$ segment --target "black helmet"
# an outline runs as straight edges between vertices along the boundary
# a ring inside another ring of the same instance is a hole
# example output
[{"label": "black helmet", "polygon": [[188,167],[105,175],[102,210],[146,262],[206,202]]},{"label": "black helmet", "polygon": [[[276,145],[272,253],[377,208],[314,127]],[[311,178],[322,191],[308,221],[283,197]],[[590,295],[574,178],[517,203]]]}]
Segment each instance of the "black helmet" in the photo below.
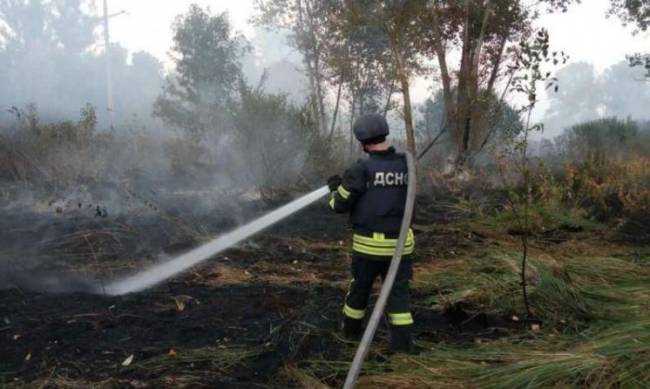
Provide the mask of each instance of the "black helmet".
[{"label": "black helmet", "polygon": [[381,114],[366,114],[357,119],[353,127],[354,134],[358,141],[362,143],[374,143],[373,140],[377,140],[382,141],[389,133],[389,128],[386,120]]}]

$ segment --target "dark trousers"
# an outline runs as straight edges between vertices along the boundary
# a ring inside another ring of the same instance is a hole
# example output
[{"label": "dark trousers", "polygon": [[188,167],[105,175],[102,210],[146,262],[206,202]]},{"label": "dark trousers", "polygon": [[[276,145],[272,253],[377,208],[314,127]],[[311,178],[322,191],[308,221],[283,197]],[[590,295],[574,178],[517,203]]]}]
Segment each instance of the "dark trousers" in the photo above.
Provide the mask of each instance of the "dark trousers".
[{"label": "dark trousers", "polygon": [[[390,265],[390,260],[374,259],[354,253],[351,267],[352,279],[348,293],[346,297],[343,311],[345,318],[345,323],[351,332],[360,327],[365,316],[369,298],[375,279],[379,277],[384,280]],[[409,281],[412,277],[412,256],[406,256],[402,260],[390,295],[387,302],[386,311],[393,335],[397,332],[410,332],[413,322],[410,307]]]}]

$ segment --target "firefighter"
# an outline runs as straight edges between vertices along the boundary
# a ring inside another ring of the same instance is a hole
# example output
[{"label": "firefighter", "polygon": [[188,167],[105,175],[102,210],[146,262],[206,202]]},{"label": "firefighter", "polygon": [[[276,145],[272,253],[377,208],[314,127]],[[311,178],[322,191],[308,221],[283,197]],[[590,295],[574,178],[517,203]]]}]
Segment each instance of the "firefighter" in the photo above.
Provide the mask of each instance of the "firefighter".
[{"label": "firefighter", "polygon": [[[373,284],[377,277],[384,279],[395,251],[404,211],[407,190],[408,172],[405,156],[396,152],[394,148],[387,145],[386,138],[389,134],[388,124],[382,115],[370,114],[359,117],[352,130],[369,158],[355,162],[344,174],[342,178],[336,175],[327,180],[331,193],[328,206],[337,213],[349,213],[353,229],[352,260],[351,268],[352,278],[343,308],[343,330],[346,337],[358,339],[363,332],[362,325]],[[412,276],[412,262],[415,246],[413,231],[409,229],[402,260],[386,308],[391,335],[391,350],[398,352],[413,352],[412,335],[413,319],[409,307],[409,281]]]}]

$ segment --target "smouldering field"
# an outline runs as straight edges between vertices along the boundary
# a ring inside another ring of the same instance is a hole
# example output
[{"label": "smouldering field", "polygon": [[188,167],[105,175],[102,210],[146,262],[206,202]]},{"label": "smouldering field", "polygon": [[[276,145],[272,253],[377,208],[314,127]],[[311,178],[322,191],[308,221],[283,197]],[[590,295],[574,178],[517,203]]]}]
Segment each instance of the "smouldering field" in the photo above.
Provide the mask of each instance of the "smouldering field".
[{"label": "smouldering field", "polygon": [[[0,381],[4,387],[133,387],[324,388],[341,386],[357,344],[343,339],[338,331],[339,310],[348,282],[349,241],[344,218],[329,214],[320,203],[280,224],[262,235],[153,290],[118,298],[80,293],[52,294],[27,290],[55,284],[33,282],[44,274],[58,274],[68,289],[83,288],[83,282],[69,270],[108,278],[150,265],[159,251],[180,252],[239,223],[213,212],[190,218],[150,208],[138,215],[97,217],[82,209],[58,213],[7,213],[0,228],[4,260],[26,248],[8,243],[29,236],[33,243],[30,254],[42,261],[31,274],[4,275],[23,286],[0,290]],[[413,302],[419,355],[388,354],[386,326],[382,327],[364,368],[359,388],[519,387],[647,387],[650,383],[650,251],[647,246],[627,243],[606,226],[584,221],[571,226],[560,220],[532,238],[528,278],[533,319],[525,320],[519,280],[521,250],[518,237],[496,217],[474,217],[463,203],[421,202],[416,219],[418,259],[413,287]],[[251,205],[247,217],[264,211]]]}]

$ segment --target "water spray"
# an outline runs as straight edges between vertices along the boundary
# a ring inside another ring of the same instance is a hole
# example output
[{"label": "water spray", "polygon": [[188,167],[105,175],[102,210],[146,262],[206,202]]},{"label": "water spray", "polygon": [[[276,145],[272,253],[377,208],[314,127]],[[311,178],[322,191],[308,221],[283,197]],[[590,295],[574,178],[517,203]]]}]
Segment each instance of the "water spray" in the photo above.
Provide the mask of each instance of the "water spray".
[{"label": "water spray", "polygon": [[151,268],[105,285],[104,289],[106,295],[121,295],[141,291],[157,285],[165,280],[177,275],[252,236],[308,206],[331,193],[328,186],[324,186],[277,209],[261,217],[246,224],[171,260],[157,265]]},{"label": "water spray", "polygon": [[[324,186],[271,212],[174,259],[105,286],[105,293],[109,295],[121,295],[140,291],[154,286],[169,278],[177,275],[250,237],[259,232],[284,219],[324,197],[330,193],[329,186]],[[354,388],[378,326],[400,265],[409,228],[411,223],[416,192],[415,159],[410,153],[406,153],[406,157],[409,176],[406,204],[397,246],[378,298],[345,380],[344,389],[350,389]]]}]

